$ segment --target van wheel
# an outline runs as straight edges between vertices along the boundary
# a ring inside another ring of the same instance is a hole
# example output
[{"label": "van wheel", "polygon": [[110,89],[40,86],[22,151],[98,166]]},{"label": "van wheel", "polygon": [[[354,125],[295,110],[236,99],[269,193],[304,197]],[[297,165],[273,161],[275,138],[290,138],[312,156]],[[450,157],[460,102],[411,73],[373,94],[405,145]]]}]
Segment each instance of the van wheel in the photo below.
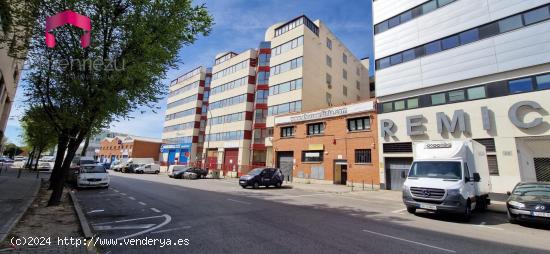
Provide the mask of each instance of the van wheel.
[{"label": "van wheel", "polygon": [[407,212],[411,214],[415,214],[416,210],[416,208],[414,207],[407,207]]},{"label": "van wheel", "polygon": [[156,169],[155,174],[159,174],[160,172],[161,171],[157,170]]},{"label": "van wheel", "polygon": [[471,214],[472,212],[471,208],[471,204],[470,200],[468,200],[464,210],[463,219],[465,222],[469,222],[471,218]]},{"label": "van wheel", "polygon": [[259,187],[258,181],[257,183],[256,181],[253,185],[254,190],[255,189],[258,189]]},{"label": "van wheel", "polygon": [[487,208],[488,204],[487,206],[487,198],[485,197],[481,197],[478,201],[478,203],[476,203],[476,210],[480,212],[485,212]]}]

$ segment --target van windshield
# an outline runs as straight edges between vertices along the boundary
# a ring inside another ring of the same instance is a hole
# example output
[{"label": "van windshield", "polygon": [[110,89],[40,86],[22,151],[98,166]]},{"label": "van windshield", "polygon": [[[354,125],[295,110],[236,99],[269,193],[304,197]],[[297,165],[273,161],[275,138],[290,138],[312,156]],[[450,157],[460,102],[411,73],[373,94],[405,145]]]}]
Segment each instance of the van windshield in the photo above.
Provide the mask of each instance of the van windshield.
[{"label": "van windshield", "polygon": [[420,162],[414,162],[409,173],[409,177],[430,178],[434,178],[449,179],[458,180],[462,179],[461,162],[441,161],[422,161]]}]

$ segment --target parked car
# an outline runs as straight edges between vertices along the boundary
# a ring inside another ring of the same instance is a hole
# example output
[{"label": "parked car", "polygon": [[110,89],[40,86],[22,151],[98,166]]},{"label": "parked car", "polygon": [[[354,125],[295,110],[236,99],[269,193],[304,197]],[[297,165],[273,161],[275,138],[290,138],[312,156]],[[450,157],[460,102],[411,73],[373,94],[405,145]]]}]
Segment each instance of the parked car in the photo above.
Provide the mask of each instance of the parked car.
[{"label": "parked car", "polygon": [[152,163],[153,164],[143,164],[139,166],[134,169],[134,172],[140,174],[147,173],[151,173],[156,174],[160,173],[160,165]]},{"label": "parked car", "polygon": [[244,188],[251,186],[256,189],[262,186],[268,187],[271,186],[275,186],[278,188],[282,187],[284,177],[280,169],[276,168],[256,168],[251,171],[246,175],[241,176],[239,180],[239,185]]},{"label": "parked car", "polygon": [[45,171],[50,172],[52,171],[54,166],[54,162],[43,161],[39,161],[38,163],[37,170],[40,171]]},{"label": "parked car", "polygon": [[516,185],[511,193],[508,192],[509,197],[507,201],[507,206],[508,218],[511,223],[515,223],[519,221],[533,221],[550,223],[550,182],[521,182]]},{"label": "parked car", "polygon": [[0,163],[6,164],[10,164],[14,162],[15,161],[7,157],[0,157]]},{"label": "parked car", "polygon": [[121,172],[126,173],[135,173],[135,169],[142,166],[142,165],[146,165],[145,164],[139,163],[140,164],[136,163],[129,163],[131,164],[127,164],[124,168],[123,167]]},{"label": "parked car", "polygon": [[101,163],[101,165],[106,169],[110,169],[111,167],[111,163],[107,162]]},{"label": "parked car", "polygon": [[168,168],[168,176],[171,178],[177,178],[176,176],[180,174],[180,173],[183,174],[183,172],[192,167],[188,166],[180,165],[170,165]]},{"label": "parked car", "polygon": [[194,172],[190,171],[185,171],[184,173],[183,171],[182,178],[185,179],[196,179],[198,178],[198,174]]},{"label": "parked car", "polygon": [[77,188],[90,187],[98,187],[107,188],[109,187],[110,179],[108,172],[101,165],[95,164],[88,164],[86,165],[81,165],[78,176],[77,181]]},{"label": "parked car", "polygon": [[[206,170],[190,166],[176,165],[172,165],[169,169],[169,177],[180,179],[185,178],[185,179],[205,178],[208,172]],[[197,175],[193,178],[193,176],[185,177],[185,173],[189,175],[189,173],[192,173]]]}]

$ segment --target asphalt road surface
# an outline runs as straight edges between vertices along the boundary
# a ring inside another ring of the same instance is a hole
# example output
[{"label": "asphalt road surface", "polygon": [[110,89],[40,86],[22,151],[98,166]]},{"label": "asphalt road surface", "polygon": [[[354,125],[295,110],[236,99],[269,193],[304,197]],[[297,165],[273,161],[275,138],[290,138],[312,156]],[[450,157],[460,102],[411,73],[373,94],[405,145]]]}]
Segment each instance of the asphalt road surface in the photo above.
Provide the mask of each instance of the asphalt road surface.
[{"label": "asphalt road surface", "polygon": [[92,242],[100,246],[101,253],[303,253],[549,253],[550,231],[507,224],[503,215],[490,213],[474,216],[474,221],[466,224],[445,216],[429,214],[410,215],[403,211],[401,204],[382,200],[366,200],[360,196],[323,193],[284,188],[280,189],[273,188],[256,190],[242,189],[234,182],[222,180],[175,180],[162,175],[124,175],[115,172],[111,177],[111,187],[107,189],[78,190],[77,196],[96,235]]}]

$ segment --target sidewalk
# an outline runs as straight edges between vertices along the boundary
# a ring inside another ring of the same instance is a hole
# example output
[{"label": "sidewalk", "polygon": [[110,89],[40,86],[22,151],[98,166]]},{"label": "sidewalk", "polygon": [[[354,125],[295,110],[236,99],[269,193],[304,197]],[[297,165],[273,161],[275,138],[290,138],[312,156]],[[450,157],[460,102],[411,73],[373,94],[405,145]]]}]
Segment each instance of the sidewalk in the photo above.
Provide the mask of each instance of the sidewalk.
[{"label": "sidewalk", "polygon": [[0,219],[0,242],[3,242],[4,239],[30,206],[37,194],[39,189],[41,180],[37,179],[35,175],[28,172],[22,172],[21,178],[17,178],[17,169],[7,169],[9,170],[2,169],[0,176]]}]

